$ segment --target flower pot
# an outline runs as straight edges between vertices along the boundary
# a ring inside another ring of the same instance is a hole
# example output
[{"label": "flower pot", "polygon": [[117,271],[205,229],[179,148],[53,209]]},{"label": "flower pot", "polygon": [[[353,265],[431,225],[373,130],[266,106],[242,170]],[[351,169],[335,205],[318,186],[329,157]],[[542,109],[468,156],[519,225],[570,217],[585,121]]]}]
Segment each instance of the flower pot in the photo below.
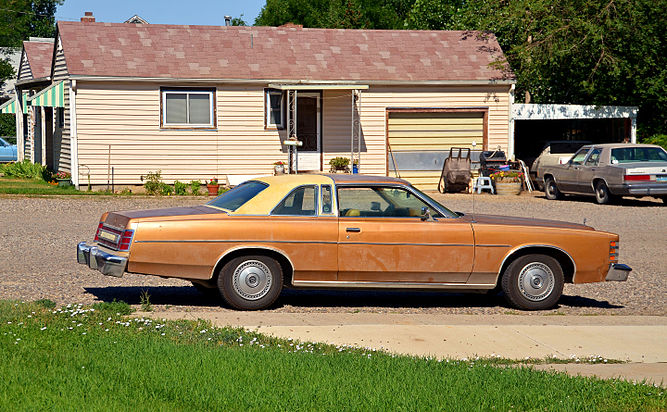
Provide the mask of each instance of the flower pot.
[{"label": "flower pot", "polygon": [[56,179],[57,182],[59,187],[63,187],[64,188],[69,187],[72,185],[70,179]]},{"label": "flower pot", "polygon": [[352,173],[354,174],[358,174],[359,172],[359,168],[358,164],[353,164],[352,169]]},{"label": "flower pot", "polygon": [[521,182],[498,182],[498,180],[495,184],[496,192],[499,195],[519,195],[522,189]]},{"label": "flower pot", "polygon": [[208,195],[211,196],[216,196],[218,195],[219,185],[220,184],[207,184]]}]

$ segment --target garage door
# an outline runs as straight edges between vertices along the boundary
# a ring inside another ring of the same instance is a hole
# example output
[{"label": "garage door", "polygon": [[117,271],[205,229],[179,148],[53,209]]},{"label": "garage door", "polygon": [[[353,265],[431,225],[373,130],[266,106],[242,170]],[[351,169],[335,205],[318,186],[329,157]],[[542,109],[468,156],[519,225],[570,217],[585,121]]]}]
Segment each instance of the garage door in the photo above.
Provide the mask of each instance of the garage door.
[{"label": "garage door", "polygon": [[436,190],[444,160],[448,156],[450,147],[466,147],[471,149],[482,150],[485,145],[484,125],[485,111],[466,112],[460,111],[430,111],[426,112],[404,111],[388,111],[388,151],[387,156],[389,176],[400,176],[422,190]]}]

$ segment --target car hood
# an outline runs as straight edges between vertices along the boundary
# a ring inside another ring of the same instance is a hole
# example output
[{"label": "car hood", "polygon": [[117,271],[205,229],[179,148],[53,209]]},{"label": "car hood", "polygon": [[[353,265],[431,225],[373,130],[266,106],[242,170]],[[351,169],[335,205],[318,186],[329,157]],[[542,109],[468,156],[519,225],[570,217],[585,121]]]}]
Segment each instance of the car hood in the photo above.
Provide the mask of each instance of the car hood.
[{"label": "car hood", "polygon": [[521,226],[534,227],[541,227],[560,228],[584,230],[594,230],[593,228],[582,224],[560,221],[528,218],[477,214],[466,214],[463,218],[469,220],[474,225],[485,225],[483,224],[494,225]]}]

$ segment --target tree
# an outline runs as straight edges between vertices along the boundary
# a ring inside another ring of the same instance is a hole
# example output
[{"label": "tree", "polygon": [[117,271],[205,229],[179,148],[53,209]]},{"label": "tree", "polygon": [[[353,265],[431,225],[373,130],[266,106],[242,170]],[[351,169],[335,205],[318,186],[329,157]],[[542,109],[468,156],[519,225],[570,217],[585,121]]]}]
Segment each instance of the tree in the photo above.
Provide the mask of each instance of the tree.
[{"label": "tree", "polygon": [[27,40],[30,36],[41,37],[53,37],[55,33],[55,14],[57,6],[62,4],[65,0],[0,0],[0,8],[2,11],[0,14],[0,46],[8,47],[20,47],[23,40]]},{"label": "tree", "polygon": [[563,103],[605,105],[639,105],[638,129],[640,135],[646,136],[658,133],[665,133],[667,121],[667,45],[664,24],[667,19],[667,10],[662,3],[651,0],[563,0],[556,2],[549,0],[517,0],[509,1],[467,0],[451,18],[438,21],[437,6],[442,3],[434,0],[417,0],[407,21],[417,28],[475,30],[494,32],[517,79],[517,97],[519,101],[528,93],[533,103]]}]

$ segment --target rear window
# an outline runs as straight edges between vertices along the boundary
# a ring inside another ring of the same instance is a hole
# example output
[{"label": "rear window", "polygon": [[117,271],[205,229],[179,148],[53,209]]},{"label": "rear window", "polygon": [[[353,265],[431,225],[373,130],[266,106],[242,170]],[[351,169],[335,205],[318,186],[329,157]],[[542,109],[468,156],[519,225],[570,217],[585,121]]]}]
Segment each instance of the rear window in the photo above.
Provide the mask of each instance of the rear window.
[{"label": "rear window", "polygon": [[667,152],[661,148],[655,147],[630,147],[626,148],[616,148],[611,150],[611,159],[612,163],[621,163],[644,162],[662,162],[667,161]]},{"label": "rear window", "polygon": [[268,184],[256,181],[249,181],[237,186],[214,199],[206,203],[206,205],[212,206],[232,211],[234,211],[253,198],[262,191],[268,187]]}]

